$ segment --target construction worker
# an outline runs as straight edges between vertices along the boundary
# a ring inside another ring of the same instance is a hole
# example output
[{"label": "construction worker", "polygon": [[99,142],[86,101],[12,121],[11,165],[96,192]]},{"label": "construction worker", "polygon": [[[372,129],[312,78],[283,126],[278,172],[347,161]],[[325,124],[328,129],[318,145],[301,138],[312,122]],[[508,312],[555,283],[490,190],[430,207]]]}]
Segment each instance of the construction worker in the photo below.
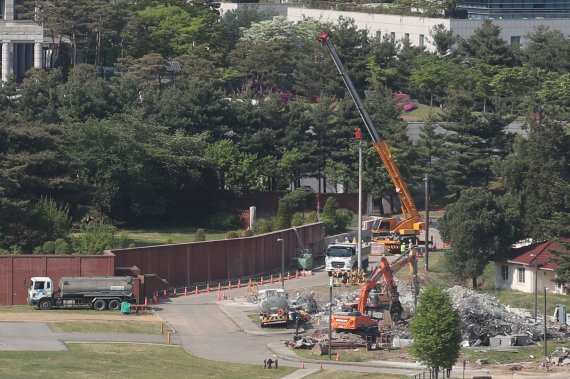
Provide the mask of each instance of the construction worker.
[{"label": "construction worker", "polygon": [[405,253],[407,248],[406,243],[404,240],[401,244],[400,249],[401,253],[403,254]]}]

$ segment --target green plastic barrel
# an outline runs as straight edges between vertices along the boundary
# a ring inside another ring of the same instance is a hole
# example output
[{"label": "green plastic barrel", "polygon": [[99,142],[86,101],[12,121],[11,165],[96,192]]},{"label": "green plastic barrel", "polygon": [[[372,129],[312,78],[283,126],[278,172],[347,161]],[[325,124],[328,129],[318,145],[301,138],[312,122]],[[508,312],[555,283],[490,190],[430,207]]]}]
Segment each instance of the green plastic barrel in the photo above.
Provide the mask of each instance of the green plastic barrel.
[{"label": "green plastic barrel", "polygon": [[122,302],[121,305],[121,313],[124,314],[129,314],[130,312],[130,303],[126,302]]}]

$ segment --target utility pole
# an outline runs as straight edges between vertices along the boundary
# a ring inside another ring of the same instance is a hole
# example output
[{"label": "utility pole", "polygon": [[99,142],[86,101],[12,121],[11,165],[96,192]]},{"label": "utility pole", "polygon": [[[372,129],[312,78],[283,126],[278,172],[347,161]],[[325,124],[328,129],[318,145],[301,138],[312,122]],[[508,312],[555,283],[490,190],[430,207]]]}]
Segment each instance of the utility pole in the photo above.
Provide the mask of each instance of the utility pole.
[{"label": "utility pole", "polygon": [[547,357],[548,357],[548,350],[546,347],[546,290],[549,288],[545,287],[544,288],[544,356]]},{"label": "utility pole", "polygon": [[362,214],[362,141],[361,137],[362,137],[360,128],[355,128],[355,138],[358,139],[359,145],[359,164],[358,187],[358,234],[357,241],[358,245],[357,249],[358,255],[358,269],[362,270]]},{"label": "utility pole", "polygon": [[333,278],[331,275],[329,278],[329,293],[330,291],[329,298],[329,338],[328,354],[329,360],[332,360],[332,305],[333,295],[332,297],[333,289]]},{"label": "utility pole", "polygon": [[425,246],[425,264],[424,268],[427,273],[429,270],[429,223],[430,225],[429,218],[429,174],[426,170],[426,172],[424,180],[425,184]]}]

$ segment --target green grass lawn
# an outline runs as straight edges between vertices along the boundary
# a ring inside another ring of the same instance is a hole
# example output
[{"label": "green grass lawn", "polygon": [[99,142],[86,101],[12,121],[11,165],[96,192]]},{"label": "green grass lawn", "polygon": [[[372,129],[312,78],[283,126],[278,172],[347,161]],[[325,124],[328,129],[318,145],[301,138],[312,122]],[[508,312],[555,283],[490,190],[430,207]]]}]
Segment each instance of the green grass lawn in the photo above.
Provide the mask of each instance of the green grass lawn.
[{"label": "green grass lawn", "polygon": [[147,322],[125,321],[116,321],[94,322],[76,321],[78,322],[50,322],[49,324],[54,332],[63,333],[118,333],[141,334],[160,334],[160,322]]},{"label": "green grass lawn", "polygon": [[147,378],[151,379],[160,378],[225,378],[229,379],[240,378],[280,378],[294,371],[294,368],[280,367],[276,370],[263,370],[262,359],[259,366],[235,364],[211,361],[195,357],[189,354],[183,348],[163,345],[68,343],[69,351],[45,352],[32,352],[8,351],[0,352],[0,377],[13,379],[24,378],[60,379],[73,378]]},{"label": "green grass lawn", "polygon": [[441,113],[441,109],[438,107],[431,107],[428,105],[421,104],[417,104],[417,108],[409,112],[406,112],[402,114],[405,120],[417,119],[417,121],[423,121],[427,119],[431,115],[438,115]]},{"label": "green grass lawn", "polygon": [[[366,362],[374,360],[390,360],[382,350],[375,350],[369,351],[364,347],[360,348],[354,349],[333,349],[331,353],[332,359],[335,359],[337,353],[339,353],[343,362]],[[309,349],[295,349],[295,353],[299,356],[306,359],[313,359],[323,361],[329,361],[328,354],[324,355],[313,355]],[[409,354],[406,348],[397,349],[398,355],[404,356],[408,356]],[[414,362],[411,358],[409,361]]]},{"label": "green grass lawn", "polygon": [[[136,246],[145,246],[172,243],[184,243],[195,242],[195,234],[198,228],[189,227],[184,228],[163,228],[159,229],[129,230],[122,230],[121,232],[127,236],[128,244],[132,243]],[[224,239],[228,231],[220,231],[210,230],[206,229],[206,240],[215,240]]]},{"label": "green grass lawn", "polygon": [[[513,347],[519,351],[515,353],[513,352],[489,351],[470,349],[461,349],[461,355],[457,362],[461,362],[465,359],[472,363],[479,359],[487,359],[490,364],[508,364],[535,360],[543,357],[544,347],[541,345],[532,345],[528,346],[519,346]],[[568,347],[568,341],[547,340],[547,349],[549,356],[558,347]],[[530,358],[532,354],[535,358]]]}]

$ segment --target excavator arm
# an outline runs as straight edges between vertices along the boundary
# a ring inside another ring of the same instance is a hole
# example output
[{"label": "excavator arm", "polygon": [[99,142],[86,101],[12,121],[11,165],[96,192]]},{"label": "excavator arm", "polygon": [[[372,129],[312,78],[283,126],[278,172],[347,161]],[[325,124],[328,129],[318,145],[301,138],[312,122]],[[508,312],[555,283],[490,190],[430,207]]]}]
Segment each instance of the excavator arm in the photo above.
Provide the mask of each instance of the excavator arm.
[{"label": "excavator arm", "polygon": [[354,102],[377,151],[392,181],[400,200],[403,216],[403,220],[395,226],[394,231],[399,234],[403,230],[423,230],[424,226],[408,188],[406,182],[404,181],[387,144],[380,136],[374,124],[344,67],[330,39],[330,35],[327,31],[317,35],[317,40],[326,46]]}]

